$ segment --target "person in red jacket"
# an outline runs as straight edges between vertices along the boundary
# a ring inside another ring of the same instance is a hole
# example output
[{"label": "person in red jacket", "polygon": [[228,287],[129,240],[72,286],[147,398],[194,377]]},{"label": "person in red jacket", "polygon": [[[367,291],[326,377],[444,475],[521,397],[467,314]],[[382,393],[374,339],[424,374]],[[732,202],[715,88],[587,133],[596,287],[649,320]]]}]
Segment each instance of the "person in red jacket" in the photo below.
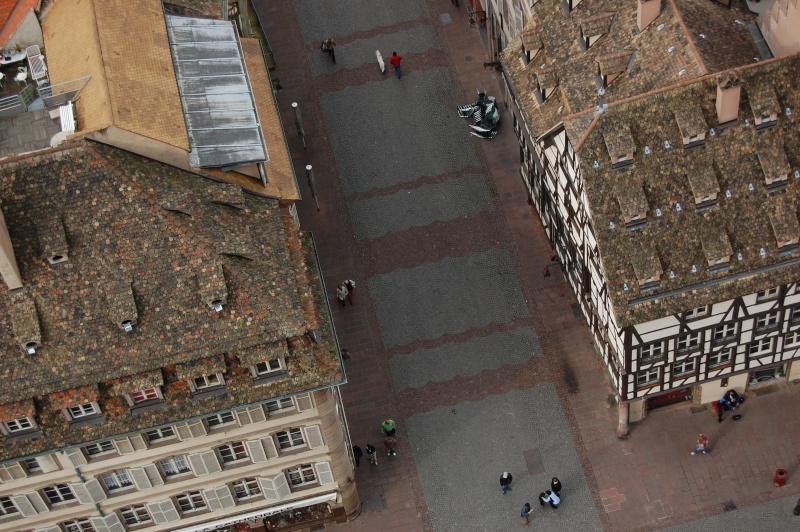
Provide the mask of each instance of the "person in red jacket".
[{"label": "person in red jacket", "polygon": [[393,52],[389,60],[390,64],[395,68],[396,75],[399,80],[401,77],[401,66],[402,56],[397,55],[397,52]]}]

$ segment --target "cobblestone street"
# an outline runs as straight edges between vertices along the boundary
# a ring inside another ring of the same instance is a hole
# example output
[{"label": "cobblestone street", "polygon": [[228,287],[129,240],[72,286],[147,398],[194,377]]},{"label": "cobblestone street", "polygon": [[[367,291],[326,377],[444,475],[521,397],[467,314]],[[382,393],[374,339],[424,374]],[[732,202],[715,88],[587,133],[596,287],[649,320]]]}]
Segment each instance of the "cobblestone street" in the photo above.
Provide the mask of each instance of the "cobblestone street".
[{"label": "cobblestone street", "polygon": [[[777,382],[774,393],[749,394],[742,421],[718,423],[710,410],[679,405],[652,412],[626,442],[616,439],[617,410],[605,373],[567,284],[557,268],[547,280],[541,273],[552,253],[519,176],[519,148],[508,113],[504,109],[498,136],[488,141],[472,137],[456,106],[474,101],[477,88],[501,99],[501,74],[482,67],[487,58],[480,29],[468,26],[466,6],[440,0],[410,0],[392,3],[340,0],[324,4],[307,0],[277,3],[253,0],[275,57],[280,90],[276,95],[304,200],[298,206],[301,227],[314,235],[340,343],[353,356],[346,364],[348,384],[341,388],[353,442],[363,448],[369,441],[381,451],[378,466],[371,466],[365,456],[356,474],[364,512],[354,522],[327,528],[347,530],[511,530],[523,527],[519,509],[528,501],[534,508],[532,529],[541,530],[799,530],[800,519],[791,515],[800,487],[792,478],[800,472],[800,386]],[[557,510],[538,506],[537,496],[555,475],[564,482],[563,503]],[[398,421],[398,456],[386,457],[379,425],[387,417]],[[343,308],[336,300],[335,287],[346,278],[356,280],[355,303]],[[712,455],[688,456],[696,434],[702,430],[711,437]],[[295,127],[291,102],[298,102],[306,135],[305,150]],[[776,466],[789,469],[789,485],[778,490],[771,483]],[[303,168],[313,165],[320,210],[315,207]],[[513,490],[503,497],[497,480],[506,469],[514,475]],[[387,60],[395,49],[402,57],[403,79],[397,79]],[[326,37],[336,38],[336,65],[319,48]],[[377,67],[376,49],[387,62],[386,74]]]}]

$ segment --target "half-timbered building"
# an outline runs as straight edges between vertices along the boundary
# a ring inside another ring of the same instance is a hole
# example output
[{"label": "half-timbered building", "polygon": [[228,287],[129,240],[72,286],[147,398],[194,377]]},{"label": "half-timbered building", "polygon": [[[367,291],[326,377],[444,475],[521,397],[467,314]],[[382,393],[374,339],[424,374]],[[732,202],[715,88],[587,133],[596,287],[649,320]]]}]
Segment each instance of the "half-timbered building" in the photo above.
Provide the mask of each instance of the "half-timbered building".
[{"label": "half-timbered building", "polygon": [[[800,100],[796,72],[800,64],[796,50],[773,60],[769,42],[787,43],[762,23],[765,41],[753,38],[760,27],[751,14],[712,2],[617,2],[571,3],[541,0],[532,7],[532,19],[502,53],[507,99],[520,145],[521,177],[604,360],[620,403],[620,435],[627,435],[628,422],[643,419],[648,409],[677,401],[713,402],[729,387],[743,391],[750,384],[773,378],[800,378],[800,364],[791,364],[799,355],[800,300],[797,195],[800,191],[799,131],[794,112]],[[788,11],[776,6],[773,28],[786,28],[779,18]]]}]

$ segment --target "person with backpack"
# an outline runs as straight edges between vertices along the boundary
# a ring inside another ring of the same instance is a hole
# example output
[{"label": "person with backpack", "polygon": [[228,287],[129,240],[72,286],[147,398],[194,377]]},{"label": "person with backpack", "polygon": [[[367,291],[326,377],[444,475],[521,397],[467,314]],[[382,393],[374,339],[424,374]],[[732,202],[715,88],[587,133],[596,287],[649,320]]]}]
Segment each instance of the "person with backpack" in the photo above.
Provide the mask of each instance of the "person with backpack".
[{"label": "person with backpack", "polygon": [[500,483],[503,495],[505,495],[507,491],[511,490],[511,482],[513,481],[513,477],[509,472],[504,472],[500,478]]}]

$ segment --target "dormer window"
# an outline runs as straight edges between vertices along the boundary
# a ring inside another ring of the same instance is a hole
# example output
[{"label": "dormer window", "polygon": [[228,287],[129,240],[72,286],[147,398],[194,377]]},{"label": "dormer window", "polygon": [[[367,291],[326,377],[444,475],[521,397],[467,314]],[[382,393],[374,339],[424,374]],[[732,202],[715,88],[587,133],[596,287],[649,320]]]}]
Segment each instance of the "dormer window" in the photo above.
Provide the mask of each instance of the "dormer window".
[{"label": "dormer window", "polygon": [[124,332],[129,333],[133,331],[135,325],[138,321],[138,314],[134,298],[131,282],[126,280],[117,282],[110,283],[107,287],[106,292],[107,311],[109,319]]},{"label": "dormer window", "polygon": [[548,68],[543,68],[534,73],[535,86],[534,95],[540,105],[550,97],[555,91],[558,86],[559,79],[555,68],[550,67]]},{"label": "dormer window", "polygon": [[581,0],[562,0],[561,5],[564,13],[568,15],[580,4]]},{"label": "dormer window", "polygon": [[7,420],[0,424],[0,430],[6,437],[6,443],[12,443],[18,441],[32,439],[42,435],[33,417],[28,416]]},{"label": "dormer window", "polygon": [[85,403],[70,406],[63,411],[65,415],[70,422],[70,428],[76,428],[104,423],[105,419],[101,414],[101,410],[97,402],[93,401]]},{"label": "dormer window", "polygon": [[622,74],[630,69],[634,59],[635,53],[631,51],[622,52],[604,55],[597,58],[597,70],[596,83],[599,88],[606,88],[617,78]]},{"label": "dormer window", "polygon": [[673,111],[682,139],[684,149],[689,149],[704,146],[708,127],[702,110],[699,104],[695,104],[683,103],[681,107]]},{"label": "dormer window", "polygon": [[270,360],[259,362],[253,366],[251,368],[255,384],[263,384],[284,378],[288,375],[285,359],[286,358],[281,357]]},{"label": "dormer window", "polygon": [[777,125],[777,117],[781,110],[780,104],[773,87],[769,84],[765,82],[755,82],[751,85],[747,85],[746,88],[754,118],[756,130],[760,131],[771,128]]},{"label": "dormer window", "polygon": [[788,175],[792,171],[783,145],[771,145],[760,149],[757,156],[764,175],[766,187],[769,192],[774,192],[782,189],[786,187],[788,183]]},{"label": "dormer window", "polygon": [[37,350],[40,346],[35,342],[30,342],[25,345],[25,350],[28,355],[35,355]]},{"label": "dormer window", "polygon": [[521,54],[523,62],[526,65],[532,61],[543,47],[543,43],[541,38],[536,30],[531,28],[523,31],[521,35],[522,45],[522,50]]},{"label": "dormer window", "polygon": [[135,416],[143,413],[162,408],[166,406],[160,386],[156,386],[133,391],[133,392],[124,395],[131,409],[131,413]]},{"label": "dormer window", "polygon": [[660,277],[663,272],[658,255],[654,247],[648,242],[643,242],[638,246],[633,246],[629,254],[638,283],[640,293],[644,293],[656,290],[660,287]]},{"label": "dormer window", "polygon": [[717,273],[727,271],[730,267],[730,258],[733,252],[730,242],[724,229],[724,225],[714,217],[702,220],[699,227],[699,235],[704,254],[709,268],[709,273]]},{"label": "dormer window", "polygon": [[578,41],[579,45],[583,51],[587,50],[594,44],[604,35],[610,32],[616,17],[614,13],[606,13],[585,19],[580,21],[580,37]]},{"label": "dormer window", "polygon": [[199,399],[227,394],[227,390],[224,378],[221,373],[216,373],[195,377],[188,381],[189,386],[192,392],[192,398]]},{"label": "dormer window", "polygon": [[613,181],[612,186],[618,201],[623,219],[627,230],[641,230],[646,226],[649,207],[644,191],[642,183],[636,179],[625,175],[621,175]]},{"label": "dormer window", "polygon": [[620,170],[633,165],[634,161],[635,145],[631,133],[629,125],[621,122],[608,121],[601,124],[601,129],[608,153],[614,170]]},{"label": "dormer window", "polygon": [[797,253],[800,249],[800,226],[795,212],[781,202],[776,208],[775,212],[770,213],[769,216],[775,237],[779,253],[783,256]]}]

